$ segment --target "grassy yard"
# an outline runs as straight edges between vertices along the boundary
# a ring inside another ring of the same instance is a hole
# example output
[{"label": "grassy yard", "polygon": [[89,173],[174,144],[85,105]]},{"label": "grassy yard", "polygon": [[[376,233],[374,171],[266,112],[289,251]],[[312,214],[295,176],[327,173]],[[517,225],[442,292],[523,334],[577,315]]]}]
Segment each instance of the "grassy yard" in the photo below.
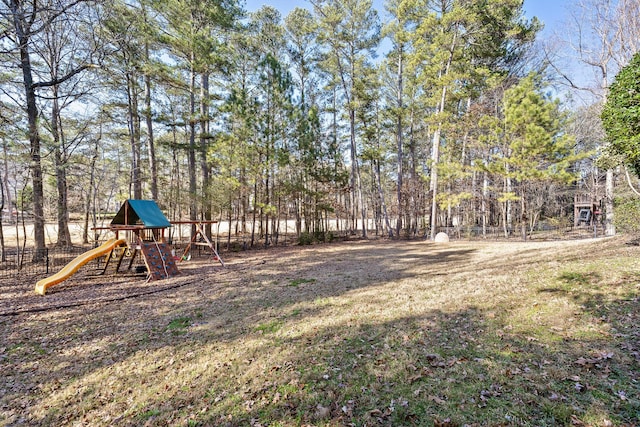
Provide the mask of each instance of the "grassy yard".
[{"label": "grassy yard", "polygon": [[635,426],[640,418],[640,249],[623,238],[561,242],[459,242],[441,245],[428,242],[354,242],[243,253],[227,260],[226,269],[209,263],[180,265],[184,273],[175,279],[147,284],[131,278],[117,286],[104,277],[80,276],[73,283],[54,286],[44,298],[33,293],[33,282],[0,285],[0,425],[299,426],[455,426],[472,425],[539,426]]}]

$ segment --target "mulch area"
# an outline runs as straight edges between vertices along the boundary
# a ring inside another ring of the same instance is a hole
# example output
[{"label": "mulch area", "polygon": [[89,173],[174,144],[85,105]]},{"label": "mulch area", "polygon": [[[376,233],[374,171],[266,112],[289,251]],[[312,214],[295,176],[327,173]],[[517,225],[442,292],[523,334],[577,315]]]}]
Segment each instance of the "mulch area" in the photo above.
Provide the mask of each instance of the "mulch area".
[{"label": "mulch area", "polygon": [[21,276],[15,279],[3,280],[0,284],[0,316],[15,315],[23,313],[28,313],[107,302],[122,300],[162,292],[184,286],[199,280],[199,276],[206,272],[211,272],[222,267],[207,260],[200,260],[179,266],[180,274],[168,279],[153,281],[147,281],[146,272],[138,273],[132,272],[113,274],[100,275],[98,270],[87,268],[83,268],[70,278],[48,289],[45,296],[38,295],[34,292],[35,284],[43,276]]},{"label": "mulch area", "polygon": [[209,257],[195,258],[177,265],[179,272],[177,276],[161,280],[147,281],[146,270],[136,274],[135,267],[124,273],[124,265],[118,274],[109,273],[102,275],[100,270],[90,263],[84,266],[75,274],[68,279],[48,289],[46,295],[42,296],[35,293],[35,285],[38,280],[43,279],[47,275],[22,275],[18,277],[0,279],[0,316],[8,316],[118,301],[161,293],[190,285],[205,285],[220,282],[233,282],[244,279],[248,273],[254,274],[267,259],[274,262],[281,261],[284,254],[298,252],[300,247],[274,247],[267,250],[256,250],[223,254],[225,267]]}]

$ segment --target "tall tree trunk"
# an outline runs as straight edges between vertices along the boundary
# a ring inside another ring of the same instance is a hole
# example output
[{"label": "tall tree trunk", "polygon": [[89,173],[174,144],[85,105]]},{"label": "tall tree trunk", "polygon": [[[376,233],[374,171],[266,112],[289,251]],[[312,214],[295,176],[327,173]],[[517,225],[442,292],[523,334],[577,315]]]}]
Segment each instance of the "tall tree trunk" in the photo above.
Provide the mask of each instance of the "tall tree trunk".
[{"label": "tall tree trunk", "polygon": [[[96,193],[95,188],[95,174],[97,159],[98,161],[99,144],[101,140],[102,126],[100,128],[100,136],[96,139],[93,153],[90,164],[90,177],[85,207],[85,213],[83,233],[83,243],[88,244],[89,217],[93,212],[93,219],[92,224],[94,228],[97,226],[96,221],[96,207],[94,198]],[[97,239],[97,230],[96,232],[96,241]]]},{"label": "tall tree trunk", "polygon": [[142,199],[142,185],[140,165],[141,152],[140,143],[140,118],[138,108],[138,95],[136,87],[136,79],[134,73],[127,73],[128,98],[128,112],[130,141],[132,157],[131,162],[131,185],[133,188],[133,199]]},{"label": "tall tree trunk", "polygon": [[605,197],[605,236],[614,236],[616,232],[614,221],[614,205],[613,201],[614,197],[614,171],[611,169],[606,170]]},{"label": "tall tree trunk", "polygon": [[[201,146],[201,158],[203,197],[203,202],[204,220],[211,221],[212,217],[212,204],[210,196],[210,190],[211,181],[209,164],[207,159],[208,151],[208,143],[210,138],[209,127],[210,123],[209,114],[209,74],[205,72],[201,76],[200,124],[201,130],[201,136],[200,140]],[[205,233],[210,239],[212,235],[212,224],[208,222],[205,226]]]},{"label": "tall tree trunk", "polygon": [[[437,233],[437,226],[438,224],[437,219],[438,207],[437,203],[438,189],[438,173],[439,151],[441,129],[441,125],[438,125],[438,127],[434,133],[432,145],[432,162],[430,178],[430,184],[432,193],[431,208],[431,219],[430,236],[431,240],[434,240]],[[446,92],[444,88],[443,93],[443,99]]]},{"label": "tall tree trunk", "polygon": [[351,151],[352,173],[352,183],[357,199],[354,198],[354,219],[357,215],[358,209],[359,207],[362,221],[362,237],[367,239],[367,223],[366,219],[367,215],[364,202],[359,164],[357,156],[357,150],[355,134],[355,111],[351,106],[349,114],[350,115]]},{"label": "tall tree trunk", "polygon": [[[435,239],[435,235],[437,234],[437,218],[438,177],[439,149],[442,127],[441,121],[438,125],[433,138],[432,158],[431,179],[432,196],[431,225],[431,232],[430,236],[432,240]],[[455,31],[449,52],[449,56],[445,67],[442,71],[441,77],[446,77],[449,73],[453,59],[455,48],[457,41],[458,30],[456,28]],[[445,83],[442,88],[441,98],[437,108],[437,113],[442,114],[445,110],[445,105],[447,94],[447,84]]]},{"label": "tall tree trunk", "polygon": [[[150,191],[152,200],[158,200],[158,183],[157,168],[153,127],[153,121],[151,101],[152,95],[152,79],[149,71],[147,70],[144,75],[145,95],[145,110],[144,114],[146,123],[148,138],[147,145],[150,176]],[[145,39],[144,51],[146,66],[150,66],[151,61],[150,56],[150,50],[149,41]],[[142,2],[141,6],[141,10],[143,14],[145,24],[149,24],[146,5]]]},{"label": "tall tree trunk", "polygon": [[489,186],[488,173],[486,170],[483,173],[482,200],[481,201],[482,228],[482,232],[483,238],[486,238],[487,234],[488,217],[487,206],[488,190]]},{"label": "tall tree trunk", "polygon": [[[338,94],[337,87],[334,86],[332,93],[332,143],[332,149],[338,152],[338,101],[337,103]],[[345,206],[345,212],[347,215],[346,221],[347,227],[344,228],[350,233],[355,232],[352,219],[351,211],[350,203],[352,198],[353,188],[351,188],[348,199],[343,196],[344,203],[339,200],[340,194],[337,195],[337,204],[340,205]],[[333,171],[334,176],[338,176],[338,163],[334,157],[333,166],[334,166]],[[305,231],[308,231],[309,224],[307,223],[308,215],[305,215]]]},{"label": "tall tree trunk", "polygon": [[253,188],[254,194],[254,200],[252,212],[252,219],[251,234],[250,247],[253,247],[255,243],[255,233],[257,214],[257,207],[255,201],[257,200],[258,196],[258,187],[257,180],[255,180],[254,183],[254,190]]},{"label": "tall tree trunk", "polygon": [[[398,110],[396,127],[397,157],[397,202],[398,208],[396,228],[396,233],[399,237],[402,228],[403,208],[403,160],[403,124],[402,120],[403,108],[403,61],[404,57],[403,46],[402,43],[398,48],[397,92],[397,106]],[[386,206],[385,208],[385,218],[386,216]]]},{"label": "tall tree trunk", "polygon": [[4,173],[0,185],[2,185],[6,200],[6,206],[9,212],[10,221],[12,221],[14,209],[14,205],[13,200],[11,196],[11,190],[9,186],[9,174],[8,153],[7,151],[8,149],[6,140],[3,137],[2,141],[3,163],[3,169]]},{"label": "tall tree trunk", "polygon": [[56,246],[67,247],[72,246],[71,238],[68,226],[69,219],[68,204],[68,191],[66,171],[66,166],[67,157],[64,139],[62,132],[62,126],[58,101],[58,94],[57,87],[53,86],[53,97],[51,116],[51,130],[54,146],[54,152],[56,176],[57,196],[57,221],[58,229]]},{"label": "tall tree trunk", "polygon": [[[5,138],[0,138],[2,141],[3,169],[2,178],[0,184],[0,191],[2,198],[2,205],[0,208],[0,239],[1,261],[6,262],[5,240],[4,236],[3,217],[3,213],[6,206],[7,208],[10,224],[13,220],[14,209],[8,181],[9,172],[8,151],[7,142]],[[17,220],[17,211],[16,213],[16,222]]]},{"label": "tall tree trunk", "polygon": [[[234,201],[232,197],[230,197],[229,202],[228,217],[227,215],[228,225],[228,229],[226,246],[227,250],[230,250],[231,237],[232,233],[232,225],[234,209],[233,210]],[[238,230],[238,216],[237,216],[239,209],[236,211],[236,215],[235,222],[236,220],[235,229],[235,233],[237,237]]]},{"label": "tall tree trunk", "polygon": [[[374,166],[375,176],[377,187],[378,195],[380,202],[385,223],[386,228],[389,236],[391,239],[393,236],[393,230],[391,226],[389,218],[386,204],[384,198],[384,193],[382,188],[380,174],[381,176],[380,165],[380,161],[376,161]],[[400,219],[397,220],[400,221]]]},{"label": "tall tree trunk", "polygon": [[[349,103],[350,135],[350,148],[351,168],[352,202],[352,216],[355,221],[357,217],[359,208],[362,222],[362,237],[367,239],[367,220],[366,222],[367,213],[365,208],[360,173],[359,163],[357,154],[356,135],[356,130],[355,126],[356,122],[355,111],[351,103],[351,97]],[[354,224],[354,229],[357,229],[356,224]],[[352,70],[352,76],[354,72],[356,72]],[[351,92],[353,94],[353,86]]]},{"label": "tall tree trunk", "polygon": [[249,183],[247,179],[247,172],[243,161],[243,165],[240,169],[240,189],[241,207],[240,205],[241,213],[240,211],[241,219],[240,217],[241,225],[240,231],[243,235],[248,231],[247,224],[247,214],[249,211],[250,204],[249,201]]},{"label": "tall tree trunk", "polygon": [[[191,221],[197,221],[197,200],[196,165],[196,151],[195,134],[196,130],[195,121],[195,115],[196,111],[195,104],[195,86],[196,74],[194,69],[195,55],[196,54],[192,53],[191,60],[191,66],[189,87],[190,107],[189,136],[188,162],[189,168],[189,217]],[[196,235],[195,225],[191,225],[191,239]]]},{"label": "tall tree trunk", "polygon": [[[6,262],[6,257],[5,244],[4,233],[3,214],[5,206],[5,195],[4,186],[0,185],[0,262]],[[11,207],[9,210],[11,216]]]},{"label": "tall tree trunk", "polygon": [[[507,238],[511,232],[513,224],[512,219],[512,202],[510,199],[506,201],[505,209],[504,228],[505,237]],[[505,193],[512,194],[512,181],[510,176],[505,177]],[[509,168],[507,164],[507,173],[509,172]]]},{"label": "tall tree trunk", "polygon": [[266,98],[266,128],[265,143],[264,180],[265,188],[264,205],[260,210],[260,217],[261,231],[264,231],[264,246],[267,248],[269,240],[269,223],[270,205],[271,201],[270,197],[271,191],[270,183],[271,173],[271,152],[274,144],[275,134],[275,116],[272,95],[271,91],[268,91]]},{"label": "tall tree trunk", "polygon": [[527,226],[528,218],[526,208],[526,196],[523,183],[520,183],[522,189],[520,198],[521,202],[521,231],[523,240],[526,241],[527,239]]},{"label": "tall tree trunk", "polygon": [[44,195],[42,171],[40,138],[38,128],[38,113],[29,48],[29,36],[26,31],[21,20],[22,14],[20,10],[21,1],[13,0],[10,5],[18,40],[21,61],[20,66],[22,71],[26,102],[28,123],[28,132],[30,144],[31,173],[32,177],[33,195],[34,233],[34,240],[35,248],[33,260],[38,261],[43,260],[45,247],[44,216]]},{"label": "tall tree trunk", "polygon": [[412,109],[410,116],[409,129],[409,140],[408,144],[409,154],[409,166],[410,186],[409,191],[410,203],[409,222],[414,233],[417,233],[419,226],[418,222],[419,220],[422,203],[422,194],[421,190],[422,186],[418,183],[418,179],[416,166],[418,163],[414,133],[415,127],[415,113]]},{"label": "tall tree trunk", "polygon": [[182,219],[182,212],[180,208],[182,204],[181,197],[181,181],[182,183],[180,164],[178,152],[178,140],[176,127],[175,124],[172,128],[172,168],[170,182],[170,197],[169,202],[172,213],[172,218]]},{"label": "tall tree trunk", "polygon": [[[158,200],[158,175],[157,168],[155,144],[153,128],[153,122],[151,102],[151,96],[152,92],[151,83],[151,78],[149,74],[145,74],[145,116],[148,138],[147,144],[150,175],[150,188],[151,198],[154,200]],[[145,45],[145,50],[148,60],[149,52],[149,47]]]},{"label": "tall tree trunk", "polygon": [[65,157],[66,157],[59,147],[56,147],[54,151],[55,155],[56,181],[58,195],[57,204],[57,219],[58,229],[56,246],[67,247],[72,245],[68,224],[69,220],[68,203],[68,193],[66,171],[66,164]]}]

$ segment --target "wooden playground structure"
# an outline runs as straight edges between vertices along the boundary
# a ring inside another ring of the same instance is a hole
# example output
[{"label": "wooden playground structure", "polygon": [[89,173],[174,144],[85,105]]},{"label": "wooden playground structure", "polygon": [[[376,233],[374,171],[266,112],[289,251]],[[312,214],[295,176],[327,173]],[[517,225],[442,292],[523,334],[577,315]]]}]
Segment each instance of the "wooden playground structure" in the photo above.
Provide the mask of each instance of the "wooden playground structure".
[{"label": "wooden playground structure", "polygon": [[[177,263],[189,259],[192,246],[203,246],[211,250],[214,260],[225,266],[214,244],[205,232],[204,225],[215,223],[215,221],[180,221],[172,222],[168,221],[155,202],[150,200],[136,200],[130,199],[125,201],[109,226],[96,229],[107,230],[114,233],[115,237],[98,247],[84,253],[73,260],[57,273],[37,282],[35,292],[44,296],[47,289],[67,279],[77,272],[82,266],[95,259],[105,255],[105,263],[101,270],[100,274],[104,275],[113,261],[115,265],[115,273],[119,272],[125,258],[129,258],[127,270],[131,270],[137,256],[141,257],[147,270],[147,280],[159,280],[169,278],[179,274]],[[190,241],[181,254],[177,256],[171,244],[167,240],[165,231],[174,225],[191,225],[195,230]]]}]

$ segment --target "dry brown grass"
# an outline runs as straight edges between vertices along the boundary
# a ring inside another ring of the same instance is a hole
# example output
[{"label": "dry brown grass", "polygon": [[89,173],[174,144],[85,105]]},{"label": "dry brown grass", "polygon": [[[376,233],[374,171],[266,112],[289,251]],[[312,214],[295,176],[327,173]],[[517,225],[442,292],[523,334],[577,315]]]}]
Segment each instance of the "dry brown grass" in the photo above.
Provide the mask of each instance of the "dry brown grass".
[{"label": "dry brown grass", "polygon": [[427,242],[355,242],[244,253],[228,258],[225,270],[210,263],[182,264],[182,276],[153,284],[131,277],[93,277],[85,271],[71,282],[52,287],[45,298],[33,294],[33,282],[0,285],[0,425],[395,425],[632,425],[640,416],[638,297],[640,277],[639,247],[626,246],[623,238],[559,242],[455,243],[440,245]]}]

